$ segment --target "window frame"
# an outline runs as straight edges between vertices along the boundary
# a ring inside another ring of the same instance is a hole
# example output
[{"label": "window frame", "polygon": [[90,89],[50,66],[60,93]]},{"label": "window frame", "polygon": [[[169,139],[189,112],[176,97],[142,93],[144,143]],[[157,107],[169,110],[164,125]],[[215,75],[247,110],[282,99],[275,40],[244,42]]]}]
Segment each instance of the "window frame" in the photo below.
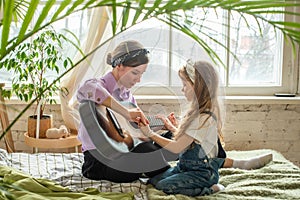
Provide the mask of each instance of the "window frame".
[{"label": "window frame", "polygon": [[[225,88],[225,94],[228,96],[271,96],[275,93],[299,93],[300,82],[299,75],[300,68],[299,63],[299,45],[296,49],[296,56],[293,50],[293,48],[290,42],[282,38],[282,53],[281,64],[282,62],[281,71],[281,85],[277,86],[262,86],[264,87],[256,86],[228,86],[228,72],[226,77],[227,82]],[[173,86],[165,87],[160,88],[155,86],[144,86],[143,88],[135,87],[133,89],[133,93],[136,95],[172,95],[180,93],[181,87],[177,87]],[[284,16],[286,21],[300,22],[300,17]],[[287,8],[295,12],[300,10],[300,7],[294,7],[292,8]],[[172,69],[172,64],[173,63],[169,62],[169,71],[173,70]],[[171,73],[167,74],[170,81],[171,79]],[[170,29],[170,35],[172,35],[172,29]],[[170,44],[170,50],[172,45]],[[227,57],[227,62],[229,60]],[[171,57],[169,60],[171,61]]]}]

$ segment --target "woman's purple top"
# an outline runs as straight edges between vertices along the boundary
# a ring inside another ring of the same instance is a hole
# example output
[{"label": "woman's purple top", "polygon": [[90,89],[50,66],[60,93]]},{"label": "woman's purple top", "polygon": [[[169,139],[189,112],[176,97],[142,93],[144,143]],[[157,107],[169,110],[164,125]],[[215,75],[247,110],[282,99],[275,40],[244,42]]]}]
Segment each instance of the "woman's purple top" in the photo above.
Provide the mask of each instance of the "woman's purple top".
[{"label": "woman's purple top", "polygon": [[[118,85],[116,80],[111,71],[101,78],[96,78],[90,79],[84,82],[84,84],[80,86],[77,92],[77,99],[80,103],[85,100],[89,100],[93,101],[97,104],[101,104],[107,97],[111,95],[115,99],[118,101],[125,101],[130,102],[136,105],[136,101],[133,96],[130,90],[124,87]],[[87,150],[96,149],[88,134],[84,126],[81,121],[79,126],[78,133],[78,138],[82,144],[82,150],[83,152]]]}]

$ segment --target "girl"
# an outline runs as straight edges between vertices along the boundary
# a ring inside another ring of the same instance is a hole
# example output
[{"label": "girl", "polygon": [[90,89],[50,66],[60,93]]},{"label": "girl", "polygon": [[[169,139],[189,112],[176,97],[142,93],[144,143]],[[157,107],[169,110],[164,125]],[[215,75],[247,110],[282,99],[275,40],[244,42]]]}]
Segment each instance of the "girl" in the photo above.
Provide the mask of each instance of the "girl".
[{"label": "girl", "polygon": [[[140,128],[145,136],[146,136],[168,150],[175,153],[180,153],[178,164],[174,167],[170,168],[165,172],[150,179],[149,183],[153,184],[156,188],[168,194],[182,194],[192,196],[207,195],[220,190],[221,186],[217,185],[219,178],[218,170],[224,163],[224,151],[221,145],[218,145],[219,138],[222,136],[221,129],[222,122],[218,99],[218,93],[219,81],[217,73],[212,65],[203,61],[199,61],[193,64],[189,63],[178,71],[183,85],[182,90],[187,100],[192,104],[180,124],[178,129],[172,124],[168,118],[164,119],[165,125],[175,132],[175,136],[174,140],[164,138],[152,131],[148,126],[141,122],[139,124]],[[218,159],[218,155],[222,157]]]}]

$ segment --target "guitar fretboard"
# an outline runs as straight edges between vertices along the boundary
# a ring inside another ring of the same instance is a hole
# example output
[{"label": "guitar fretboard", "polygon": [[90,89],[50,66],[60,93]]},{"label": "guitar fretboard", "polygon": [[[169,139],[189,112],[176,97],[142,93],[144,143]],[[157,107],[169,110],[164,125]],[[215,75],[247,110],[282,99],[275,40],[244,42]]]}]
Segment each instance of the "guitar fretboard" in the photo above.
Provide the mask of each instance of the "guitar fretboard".
[{"label": "guitar fretboard", "polygon": [[155,127],[159,127],[164,126],[164,124],[162,120],[158,118],[157,118],[154,116],[147,116],[147,120],[148,119],[150,124],[150,128]]},{"label": "guitar fretboard", "polygon": [[[152,116],[148,115],[150,116],[146,116],[149,121],[149,126],[152,130],[153,128],[158,129],[163,128],[164,124],[162,120],[161,119],[154,117],[156,116]],[[138,124],[134,122],[130,122],[131,126],[137,129],[138,128]]]}]

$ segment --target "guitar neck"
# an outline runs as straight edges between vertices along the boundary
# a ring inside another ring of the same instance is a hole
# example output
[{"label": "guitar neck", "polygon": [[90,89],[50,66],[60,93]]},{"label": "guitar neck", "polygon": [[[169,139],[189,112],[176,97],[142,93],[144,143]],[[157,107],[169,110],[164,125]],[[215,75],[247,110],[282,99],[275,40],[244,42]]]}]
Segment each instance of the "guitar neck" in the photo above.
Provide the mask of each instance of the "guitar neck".
[{"label": "guitar neck", "polygon": [[[148,119],[150,128],[153,129],[158,130],[164,127],[164,124],[162,120],[158,118],[157,118],[153,115],[147,115],[146,118]],[[122,103],[120,104],[126,107],[127,108],[136,108],[138,107],[134,104],[130,102],[126,101],[119,102]],[[128,125],[128,123],[133,127],[131,128],[138,129],[138,124],[134,122],[127,122]]]}]

